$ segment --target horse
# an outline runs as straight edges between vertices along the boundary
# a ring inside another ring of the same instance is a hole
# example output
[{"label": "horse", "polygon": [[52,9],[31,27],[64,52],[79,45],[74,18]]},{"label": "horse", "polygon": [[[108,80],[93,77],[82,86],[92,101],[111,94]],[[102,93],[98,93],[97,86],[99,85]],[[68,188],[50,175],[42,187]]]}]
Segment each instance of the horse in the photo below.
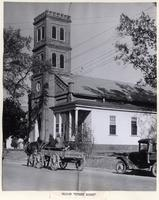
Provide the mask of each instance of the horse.
[{"label": "horse", "polygon": [[45,144],[45,143],[40,140],[38,140],[34,142],[27,142],[24,147],[24,151],[27,155],[27,166],[32,165],[30,166],[34,166],[35,158],[38,152],[40,152],[43,147]]}]

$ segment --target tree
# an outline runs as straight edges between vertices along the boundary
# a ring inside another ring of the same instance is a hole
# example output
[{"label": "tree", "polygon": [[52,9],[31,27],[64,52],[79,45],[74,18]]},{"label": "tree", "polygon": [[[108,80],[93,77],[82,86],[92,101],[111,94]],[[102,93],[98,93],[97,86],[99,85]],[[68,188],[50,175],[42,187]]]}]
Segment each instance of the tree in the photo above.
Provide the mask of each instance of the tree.
[{"label": "tree", "polygon": [[3,82],[4,88],[8,91],[10,96],[15,100],[18,100],[18,98],[24,96],[25,93],[28,89],[28,85],[27,80],[31,72],[32,68],[32,57],[29,53],[30,49],[31,37],[22,37],[20,29],[14,29],[10,27],[8,29],[4,29],[4,49],[3,70]]},{"label": "tree", "polygon": [[4,100],[3,107],[3,141],[4,141],[10,136],[22,137],[23,139],[27,134],[27,123],[26,114],[21,108],[19,103],[14,101],[12,98],[8,98]]},{"label": "tree", "polygon": [[78,128],[80,129],[78,130],[76,135],[75,136],[75,144],[78,150],[79,150],[85,153],[88,158],[90,154],[91,155],[93,149],[94,143],[94,138],[92,132],[92,131],[85,122],[83,125],[83,129]]},{"label": "tree", "polygon": [[131,19],[123,13],[120,17],[120,24],[117,28],[119,35],[124,38],[125,41],[126,41],[127,38],[127,42],[121,42],[116,43],[116,47],[118,50],[118,54],[116,57],[117,60],[120,59],[124,62],[124,64],[128,63],[132,65],[135,69],[139,69],[142,73],[143,71],[144,81],[145,83],[153,87],[157,87],[157,72],[156,65],[157,67],[156,50],[157,46],[156,41],[156,27],[155,20],[150,18],[150,16],[145,14],[146,13],[142,13],[140,17],[137,19]]}]

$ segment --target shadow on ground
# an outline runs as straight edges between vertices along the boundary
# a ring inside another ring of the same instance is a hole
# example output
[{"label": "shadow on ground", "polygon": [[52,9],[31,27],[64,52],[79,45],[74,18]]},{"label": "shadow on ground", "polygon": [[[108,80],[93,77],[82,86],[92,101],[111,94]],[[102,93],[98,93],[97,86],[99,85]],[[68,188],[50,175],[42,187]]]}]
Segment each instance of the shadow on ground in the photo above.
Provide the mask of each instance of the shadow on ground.
[{"label": "shadow on ground", "polygon": [[[153,177],[153,176],[150,171],[142,170],[131,170],[133,171],[128,171],[122,175],[128,175],[141,176],[149,177]],[[117,172],[113,172],[115,174],[119,174]],[[155,178],[155,177],[154,176],[154,178]]]}]

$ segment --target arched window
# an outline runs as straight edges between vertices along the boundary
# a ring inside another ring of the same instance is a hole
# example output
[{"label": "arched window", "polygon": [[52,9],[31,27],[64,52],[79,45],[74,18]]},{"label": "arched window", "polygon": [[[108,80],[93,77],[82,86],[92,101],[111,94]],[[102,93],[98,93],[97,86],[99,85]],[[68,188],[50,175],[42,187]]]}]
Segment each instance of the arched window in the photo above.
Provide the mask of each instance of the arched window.
[{"label": "arched window", "polygon": [[55,68],[56,66],[56,54],[54,53],[52,53],[52,64]]},{"label": "arched window", "polygon": [[60,68],[64,68],[64,55],[60,55]]},{"label": "arched window", "polygon": [[62,28],[60,28],[60,40],[64,41],[64,29]]},{"label": "arched window", "polygon": [[56,39],[56,27],[54,25],[52,28],[52,38]]}]

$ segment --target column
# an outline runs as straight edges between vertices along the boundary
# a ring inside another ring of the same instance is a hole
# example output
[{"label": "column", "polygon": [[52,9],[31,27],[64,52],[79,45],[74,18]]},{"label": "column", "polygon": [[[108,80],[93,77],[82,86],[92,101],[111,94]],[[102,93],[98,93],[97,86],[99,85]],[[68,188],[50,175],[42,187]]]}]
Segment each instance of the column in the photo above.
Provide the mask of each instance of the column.
[{"label": "column", "polygon": [[70,110],[69,113],[69,141],[72,135],[72,114]]},{"label": "column", "polygon": [[60,112],[59,115],[59,133],[61,137],[62,129],[62,120]]},{"label": "column", "polygon": [[56,137],[56,115],[57,114],[53,113],[53,134],[54,140]]},{"label": "column", "polygon": [[78,132],[78,109],[75,109],[75,136]]}]

